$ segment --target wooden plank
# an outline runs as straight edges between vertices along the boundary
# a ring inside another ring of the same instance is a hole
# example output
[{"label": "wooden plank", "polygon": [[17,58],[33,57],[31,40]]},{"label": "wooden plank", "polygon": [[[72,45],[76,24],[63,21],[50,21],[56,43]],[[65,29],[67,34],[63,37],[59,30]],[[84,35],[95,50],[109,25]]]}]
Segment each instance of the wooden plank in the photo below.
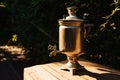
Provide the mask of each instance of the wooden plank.
[{"label": "wooden plank", "polygon": [[32,80],[34,79],[30,76],[30,72],[26,71],[24,71],[24,79],[22,80]]},{"label": "wooden plank", "polygon": [[[29,77],[32,77],[32,80],[49,80],[47,79],[52,80],[58,80],[58,79],[51,75],[51,74],[41,67],[38,67],[37,65],[29,68],[27,68],[25,70],[25,72],[29,73]],[[25,76],[24,76],[26,80],[30,80]]]},{"label": "wooden plank", "polygon": [[53,66],[52,65],[53,68],[52,68],[47,65],[41,65],[41,67],[42,67],[47,71],[60,80],[69,80],[67,79],[62,75],[58,73],[58,72],[53,69],[55,67]]},{"label": "wooden plank", "polygon": [[110,72],[115,74],[120,75],[120,71],[106,66],[96,63],[92,62],[89,61],[84,59],[80,59],[78,62],[82,65],[88,70],[92,72],[95,72],[100,74],[105,73],[109,73]]},{"label": "wooden plank", "polygon": [[[69,75],[71,76],[75,78],[75,76],[77,80],[96,80],[96,78],[89,76],[85,74],[86,72],[86,70],[80,70],[77,75],[72,76],[73,75]],[[64,62],[58,63],[55,64],[60,65],[62,64],[60,63],[64,64],[67,63],[65,61]],[[74,80],[72,78],[69,79]],[[83,64],[82,66],[84,66]]]},{"label": "wooden plank", "polygon": [[[98,80],[119,80],[120,78],[120,71],[110,68],[106,66],[101,65],[96,63],[91,62],[83,59],[84,60],[79,60],[79,63],[83,65],[85,67],[86,71],[84,74],[88,75],[92,77],[94,77]],[[84,75],[84,77],[85,77],[85,76]]]},{"label": "wooden plank", "polygon": [[[119,75],[120,71],[115,70],[105,66],[99,64],[93,63],[90,62],[85,60],[82,60],[78,62],[80,63],[80,64],[85,67],[86,70],[85,71],[81,71],[81,75],[80,73],[79,77],[89,80],[97,80],[95,79],[102,80],[112,80],[110,79],[114,80],[118,80],[120,77],[120,73]],[[66,63],[64,62],[58,63],[55,64],[62,65],[60,64],[63,63],[64,64]],[[112,75],[111,77],[106,77],[109,76]]]},{"label": "wooden plank", "polygon": [[[67,71],[64,71],[64,70],[60,70],[60,67],[62,67],[63,64],[62,64],[58,62],[55,63],[48,64],[48,66],[52,68],[53,67],[54,70],[59,73],[59,75],[61,75],[64,76],[64,78],[66,78],[67,80],[87,80],[78,76],[78,75],[75,75],[73,76],[70,74],[70,72]],[[54,67],[53,67],[54,66]]]},{"label": "wooden plank", "polygon": [[82,59],[81,58],[78,62],[83,66],[84,66],[85,70],[80,70],[77,75],[71,75],[69,71],[60,70],[60,68],[64,63],[65,65],[66,61],[59,62],[49,63],[50,64],[37,65],[30,67],[24,69],[24,80],[119,80],[120,78],[120,71],[114,69],[98,64]]}]

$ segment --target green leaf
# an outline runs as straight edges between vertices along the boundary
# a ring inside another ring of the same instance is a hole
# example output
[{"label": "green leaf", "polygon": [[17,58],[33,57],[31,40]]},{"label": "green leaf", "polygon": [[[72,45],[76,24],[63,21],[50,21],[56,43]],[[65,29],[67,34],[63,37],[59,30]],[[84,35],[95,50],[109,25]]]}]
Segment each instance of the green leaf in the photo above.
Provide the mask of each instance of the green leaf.
[{"label": "green leaf", "polygon": [[12,36],[12,41],[15,42],[17,41],[18,36],[19,35],[15,34],[13,35]]},{"label": "green leaf", "polygon": [[6,7],[5,3],[4,2],[0,2],[0,7]]}]

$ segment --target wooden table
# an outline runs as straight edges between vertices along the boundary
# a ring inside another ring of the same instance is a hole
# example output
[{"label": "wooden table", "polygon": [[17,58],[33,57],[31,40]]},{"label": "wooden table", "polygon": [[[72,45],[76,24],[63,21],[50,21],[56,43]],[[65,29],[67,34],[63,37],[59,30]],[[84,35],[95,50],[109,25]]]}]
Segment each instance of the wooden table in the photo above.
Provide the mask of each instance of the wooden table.
[{"label": "wooden table", "polygon": [[84,70],[80,70],[77,75],[71,75],[69,71],[60,70],[60,67],[67,62],[64,61],[62,62],[56,62],[45,64],[37,65],[29,67],[24,68],[24,80],[120,80],[120,71],[113,69],[110,68],[102,65],[98,64],[82,59],[80,59],[79,62],[82,66],[84,66],[85,69]]}]

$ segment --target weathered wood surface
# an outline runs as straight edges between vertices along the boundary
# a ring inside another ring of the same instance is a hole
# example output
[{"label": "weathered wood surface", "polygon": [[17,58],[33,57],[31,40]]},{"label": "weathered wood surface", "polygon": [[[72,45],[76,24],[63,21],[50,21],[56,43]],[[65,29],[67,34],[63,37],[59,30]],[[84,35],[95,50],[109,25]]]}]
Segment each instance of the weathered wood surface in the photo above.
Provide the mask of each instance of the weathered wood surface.
[{"label": "weathered wood surface", "polygon": [[120,71],[107,67],[102,65],[87,61],[88,60],[80,59],[79,62],[83,67],[84,65],[85,70],[83,70],[79,71],[77,75],[74,75],[74,76],[69,73],[71,72],[60,70],[60,67],[66,62],[55,62],[46,64],[38,65],[33,66],[24,68],[24,80],[120,80]]}]

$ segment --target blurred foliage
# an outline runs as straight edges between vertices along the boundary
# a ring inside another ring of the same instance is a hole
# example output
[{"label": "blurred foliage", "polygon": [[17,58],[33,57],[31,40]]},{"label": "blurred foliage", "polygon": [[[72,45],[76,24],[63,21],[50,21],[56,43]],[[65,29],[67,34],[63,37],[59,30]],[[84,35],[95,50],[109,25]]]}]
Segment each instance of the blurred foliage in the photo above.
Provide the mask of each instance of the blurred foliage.
[{"label": "blurred foliage", "polygon": [[0,7],[6,7],[4,2],[0,2]]},{"label": "blurred foliage", "polygon": [[90,48],[89,46],[87,57],[95,61],[105,64],[111,65],[113,67],[119,68],[120,64],[119,66],[120,62],[120,53],[119,55],[120,51],[119,49],[120,43],[119,44],[120,40],[120,22],[119,24],[120,20],[120,0],[114,0],[114,3],[113,1],[110,5],[109,3],[110,7],[113,7],[111,11],[110,10],[109,14],[104,15],[102,18],[103,22],[99,25],[99,27],[94,35],[90,35],[89,38],[90,42],[89,40]]},{"label": "blurred foliage", "polygon": [[17,40],[18,44],[19,44],[30,50],[30,51],[27,55],[34,64],[60,60],[62,59],[66,59],[64,55],[60,55],[53,58],[51,58],[47,55],[49,55],[49,51],[47,50],[47,46],[50,44],[55,44],[59,45],[58,42],[58,27],[59,27],[58,23],[58,19],[62,18],[64,14],[65,15],[68,15],[66,10],[66,6],[68,5],[75,4],[78,6],[79,10],[78,14],[76,15],[80,18],[84,18],[85,13],[90,14],[85,17],[89,23],[93,23],[95,25],[94,26],[90,32],[86,39],[86,58],[91,59],[98,62],[109,64],[109,63],[114,64],[120,64],[120,52],[119,48],[120,44],[120,22],[120,0],[23,0],[7,0],[3,1],[5,6],[4,9],[6,12],[0,7],[0,12],[4,12],[0,14],[0,28],[2,28],[0,35],[1,38],[5,38],[2,40],[0,40],[1,43],[7,43],[10,38],[11,40],[11,35],[16,34],[18,35]]},{"label": "blurred foliage", "polygon": [[12,23],[14,27],[14,31],[13,34],[17,34],[19,36],[17,40],[18,40],[17,42],[21,45],[25,47],[30,50],[30,51],[27,56],[29,59],[30,57],[30,61],[35,64],[39,63],[43,63],[51,61],[60,60],[64,56],[62,55],[61,55],[62,57],[52,58],[49,57],[49,50],[48,52],[47,48],[49,44],[50,43],[54,44],[58,44],[58,24],[57,20],[60,18],[62,18],[62,16],[66,10],[64,7],[64,4],[59,5],[59,3],[64,3],[64,0],[59,1],[55,0],[45,1],[47,0],[31,0],[27,1],[15,0],[10,0],[6,1],[6,5],[9,12],[10,11],[12,15]]}]

